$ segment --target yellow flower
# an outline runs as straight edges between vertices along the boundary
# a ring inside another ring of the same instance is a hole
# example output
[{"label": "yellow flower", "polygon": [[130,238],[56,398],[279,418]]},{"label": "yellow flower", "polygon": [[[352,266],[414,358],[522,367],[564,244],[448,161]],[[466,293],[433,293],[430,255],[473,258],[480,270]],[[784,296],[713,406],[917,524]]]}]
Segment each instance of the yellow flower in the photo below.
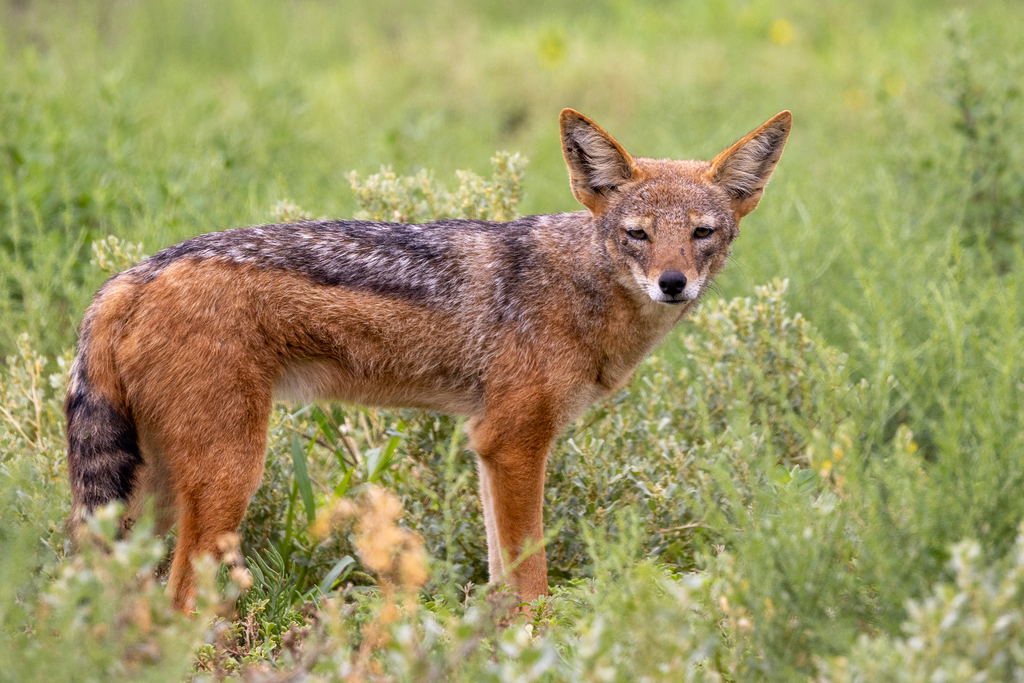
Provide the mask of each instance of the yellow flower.
[{"label": "yellow flower", "polygon": [[779,45],[787,45],[793,41],[795,33],[794,28],[791,23],[784,19],[778,19],[772,23],[769,29],[769,36],[771,41]]}]

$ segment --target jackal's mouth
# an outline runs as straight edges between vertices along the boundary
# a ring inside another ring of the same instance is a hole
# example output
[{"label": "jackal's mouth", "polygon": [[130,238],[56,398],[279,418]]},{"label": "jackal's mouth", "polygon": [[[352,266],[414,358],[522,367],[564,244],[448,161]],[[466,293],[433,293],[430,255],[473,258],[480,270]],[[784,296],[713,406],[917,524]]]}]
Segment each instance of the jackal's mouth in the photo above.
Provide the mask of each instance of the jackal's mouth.
[{"label": "jackal's mouth", "polygon": [[674,306],[688,303],[692,301],[693,297],[687,296],[685,292],[671,297],[661,292],[655,293],[651,292],[649,288],[647,293],[654,303],[663,304]]}]

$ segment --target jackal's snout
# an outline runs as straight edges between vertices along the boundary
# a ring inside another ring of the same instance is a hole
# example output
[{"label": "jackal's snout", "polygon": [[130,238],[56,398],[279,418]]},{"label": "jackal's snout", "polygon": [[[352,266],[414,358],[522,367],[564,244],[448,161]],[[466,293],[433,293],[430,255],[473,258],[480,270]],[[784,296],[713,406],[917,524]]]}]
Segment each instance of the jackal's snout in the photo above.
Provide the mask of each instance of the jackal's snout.
[{"label": "jackal's snout", "polygon": [[705,274],[699,272],[688,277],[685,273],[680,270],[670,268],[664,271],[655,280],[646,278],[642,280],[638,278],[638,282],[654,302],[671,305],[677,305],[687,303],[699,297],[702,293],[704,283],[707,278]]},{"label": "jackal's snout", "polygon": [[668,270],[661,275],[658,281],[659,288],[666,296],[675,299],[680,293],[684,292],[687,282],[686,276],[681,272],[677,270]]}]

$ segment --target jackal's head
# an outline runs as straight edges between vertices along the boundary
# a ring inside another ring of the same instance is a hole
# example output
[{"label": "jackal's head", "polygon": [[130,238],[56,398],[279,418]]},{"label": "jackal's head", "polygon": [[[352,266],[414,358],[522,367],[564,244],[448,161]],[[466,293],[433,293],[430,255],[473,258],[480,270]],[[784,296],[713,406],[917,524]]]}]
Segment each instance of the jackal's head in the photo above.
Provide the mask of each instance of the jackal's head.
[{"label": "jackal's head", "polygon": [[791,113],[784,110],[710,161],[682,161],[635,158],[590,119],[571,109],[564,109],[560,118],[562,143],[574,196],[590,210],[611,258],[627,280],[630,273],[640,291],[654,301],[666,304],[681,304],[697,299],[726,262],[732,240],[738,235],[739,221],[756,207],[783,150],[791,125]]}]

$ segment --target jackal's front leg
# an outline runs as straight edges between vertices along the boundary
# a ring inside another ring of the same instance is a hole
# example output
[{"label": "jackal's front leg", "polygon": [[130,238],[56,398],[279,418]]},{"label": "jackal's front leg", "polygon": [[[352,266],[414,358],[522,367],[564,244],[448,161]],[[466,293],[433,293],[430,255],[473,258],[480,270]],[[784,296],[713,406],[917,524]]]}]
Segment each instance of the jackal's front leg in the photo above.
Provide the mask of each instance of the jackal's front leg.
[{"label": "jackal's front leg", "polygon": [[[546,419],[523,420],[489,409],[489,417],[473,427],[473,446],[479,458],[481,496],[487,530],[490,576],[491,582],[506,581],[517,589],[522,600],[529,601],[548,593],[546,562],[543,546],[543,521],[542,510],[546,461],[553,432]],[[516,412],[522,417],[522,406],[516,406]]]}]

